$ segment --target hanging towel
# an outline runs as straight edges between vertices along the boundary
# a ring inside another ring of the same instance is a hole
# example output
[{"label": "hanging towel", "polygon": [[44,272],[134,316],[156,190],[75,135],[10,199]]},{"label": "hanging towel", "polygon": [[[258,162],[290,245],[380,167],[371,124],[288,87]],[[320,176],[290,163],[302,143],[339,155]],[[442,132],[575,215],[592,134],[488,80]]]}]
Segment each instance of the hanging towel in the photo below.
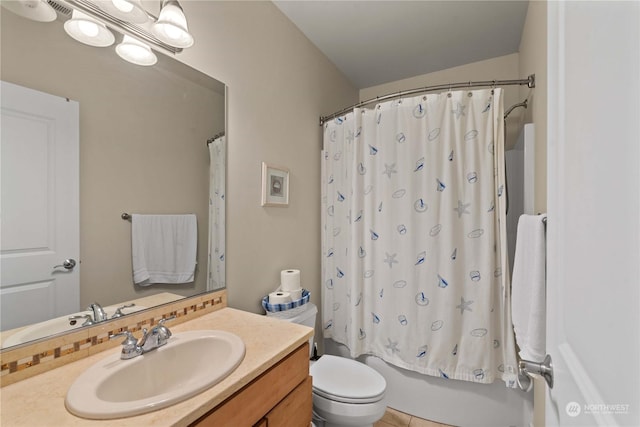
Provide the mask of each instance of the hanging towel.
[{"label": "hanging towel", "polygon": [[157,283],[176,284],[193,282],[196,263],[197,241],[197,223],[196,216],[192,214],[184,215],[143,215],[133,214],[132,219],[132,258],[134,283],[145,286]]},{"label": "hanging towel", "polygon": [[516,340],[520,350],[519,354],[522,359],[538,362],[542,361],[546,355],[545,334],[546,312],[546,262],[546,243],[545,226],[543,219],[547,215],[521,215],[518,222],[512,286],[512,318]]}]

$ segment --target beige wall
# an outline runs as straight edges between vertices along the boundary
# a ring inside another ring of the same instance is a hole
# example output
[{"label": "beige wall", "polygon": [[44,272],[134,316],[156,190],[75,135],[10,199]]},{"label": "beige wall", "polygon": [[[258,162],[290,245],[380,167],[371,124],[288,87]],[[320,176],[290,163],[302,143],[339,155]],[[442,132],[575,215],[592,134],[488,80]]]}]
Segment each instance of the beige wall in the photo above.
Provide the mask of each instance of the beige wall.
[{"label": "beige wall", "polygon": [[521,75],[536,74],[536,89],[521,88],[521,97],[528,97],[530,103],[524,118],[525,123],[535,123],[535,157],[536,171],[534,208],[536,212],[546,212],[547,157],[547,1],[530,1],[519,50],[519,67]]},{"label": "beige wall", "polygon": [[[224,129],[224,87],[206,88],[170,72],[168,66],[139,67],[126,63],[118,58],[112,48],[100,49],[86,46],[74,41],[64,33],[60,22],[43,24],[23,19],[3,9],[2,16],[2,80],[78,101],[80,106],[80,147],[81,309],[94,301],[108,305],[148,295],[162,289],[185,295],[203,291],[206,285],[208,210],[208,185],[209,163],[205,140]],[[135,287],[132,281],[131,252],[131,224],[119,218],[122,212],[137,213],[196,213],[199,222],[198,269],[195,283],[182,285]],[[164,62],[173,62],[167,58],[159,58]]]},{"label": "beige wall", "polygon": [[[344,77],[271,2],[206,2],[188,1],[182,3],[196,41],[194,46],[178,56],[180,60],[228,84],[228,105],[227,258],[227,282],[230,306],[262,314],[260,299],[278,285],[282,268],[299,268],[302,272],[302,285],[312,292],[312,302],[320,303],[320,166],[321,130],[318,124],[320,115],[329,113],[357,101],[357,92]],[[263,160],[290,168],[290,204],[287,208],[261,207],[261,164]]]}]

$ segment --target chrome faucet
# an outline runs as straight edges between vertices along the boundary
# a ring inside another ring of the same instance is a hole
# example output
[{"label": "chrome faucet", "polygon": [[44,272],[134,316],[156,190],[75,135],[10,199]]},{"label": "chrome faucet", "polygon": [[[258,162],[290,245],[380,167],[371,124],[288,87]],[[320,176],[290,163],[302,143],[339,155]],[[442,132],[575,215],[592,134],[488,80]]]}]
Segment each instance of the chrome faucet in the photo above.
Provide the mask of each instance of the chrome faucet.
[{"label": "chrome faucet", "polygon": [[143,335],[138,344],[141,348],[143,353],[150,351],[161,346],[165,345],[172,334],[170,330],[164,325],[164,322],[175,318],[175,315],[170,317],[161,319],[156,326],[147,332],[147,328],[143,330]]},{"label": "chrome faucet", "polygon": [[123,346],[120,358],[124,360],[130,359],[153,350],[166,344],[172,333],[164,324],[165,321],[175,319],[176,315],[171,317],[161,319],[151,330],[143,329],[143,336],[138,342],[130,331],[124,331],[120,333],[108,336],[112,339],[119,336],[125,336],[125,339],[122,343]]},{"label": "chrome faucet", "polygon": [[107,315],[101,306],[97,302],[93,302],[86,310],[92,311],[92,314],[86,314],[70,316],[68,319],[71,326],[75,325],[78,320],[84,320],[82,326],[92,325],[96,323],[104,321],[108,319]]},{"label": "chrome faucet", "polygon": [[94,302],[87,307],[87,310],[91,310],[93,314],[93,319],[92,319],[94,323],[104,321],[108,319],[108,317],[103,308],[96,302]]}]

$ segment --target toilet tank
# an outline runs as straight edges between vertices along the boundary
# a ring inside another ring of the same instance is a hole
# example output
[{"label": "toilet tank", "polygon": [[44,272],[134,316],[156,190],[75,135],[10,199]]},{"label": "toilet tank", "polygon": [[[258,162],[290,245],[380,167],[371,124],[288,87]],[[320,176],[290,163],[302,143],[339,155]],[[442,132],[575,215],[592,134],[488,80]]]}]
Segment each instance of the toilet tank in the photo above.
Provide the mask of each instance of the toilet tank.
[{"label": "toilet tank", "polygon": [[[289,317],[285,317],[282,319],[293,323],[300,324],[311,327],[315,327],[315,321],[318,310],[314,303],[308,303],[298,308],[304,309],[296,313],[292,313]],[[287,311],[283,312],[279,312],[283,314],[288,312]],[[295,309],[292,309],[291,312],[296,311]]]},{"label": "toilet tank", "polygon": [[[315,329],[315,321],[318,310],[314,303],[308,303],[293,309],[277,312],[267,312],[267,316],[271,317],[275,317],[282,320],[310,327]],[[313,350],[314,336],[312,335],[309,340],[310,356],[313,355]]]}]

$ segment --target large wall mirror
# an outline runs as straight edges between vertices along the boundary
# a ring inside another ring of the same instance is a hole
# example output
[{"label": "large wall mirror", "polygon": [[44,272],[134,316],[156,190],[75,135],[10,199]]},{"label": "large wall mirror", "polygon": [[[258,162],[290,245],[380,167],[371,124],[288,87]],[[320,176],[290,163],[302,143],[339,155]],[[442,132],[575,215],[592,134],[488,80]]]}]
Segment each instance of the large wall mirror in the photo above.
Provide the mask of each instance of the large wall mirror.
[{"label": "large wall mirror", "polygon": [[[79,109],[79,257],[76,270],[79,274],[78,306],[66,313],[40,309],[36,300],[25,297],[14,298],[15,285],[5,285],[5,271],[1,272],[2,284],[0,300],[11,301],[15,312],[37,313],[29,324],[9,318],[9,308],[2,310],[2,347],[6,348],[50,334],[64,333],[52,326],[56,318],[69,326],[69,315],[86,313],[86,307],[95,302],[107,308],[109,318],[119,306],[133,303],[137,305],[122,310],[123,314],[225,287],[224,265],[211,268],[218,273],[216,280],[208,279],[210,228],[210,181],[215,174],[225,180],[224,161],[212,169],[208,142],[225,131],[225,84],[158,52],[158,63],[151,67],[137,66],[121,60],[112,48],[95,48],[75,42],[64,32],[62,19],[47,23],[34,22],[14,14],[3,8],[1,12],[1,81],[77,102]],[[131,222],[122,218],[122,214],[196,214],[198,227],[196,280],[186,284],[138,286],[132,280]],[[5,343],[13,334],[45,324],[37,334]],[[3,205],[6,184],[19,197],[34,197],[21,194],[21,182],[3,182]],[[3,262],[21,250],[2,245]],[[224,225],[214,238],[224,242]],[[214,256],[224,262],[224,246]],[[60,277],[68,273],[59,267],[54,273]],[[222,147],[218,153],[224,159],[226,150]],[[33,267],[24,264],[19,268],[24,271]],[[3,235],[10,225],[3,222]],[[83,327],[81,321],[70,326]],[[68,257],[61,254],[60,264]]]}]

